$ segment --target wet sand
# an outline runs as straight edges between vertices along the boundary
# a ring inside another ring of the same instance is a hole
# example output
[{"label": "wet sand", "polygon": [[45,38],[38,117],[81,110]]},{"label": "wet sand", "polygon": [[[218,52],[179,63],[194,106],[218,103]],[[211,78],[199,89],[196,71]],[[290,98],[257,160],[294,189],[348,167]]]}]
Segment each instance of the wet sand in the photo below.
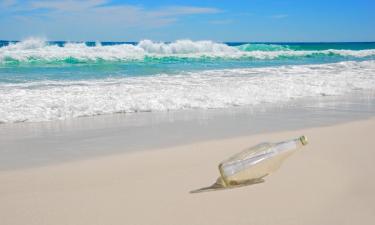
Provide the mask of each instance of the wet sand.
[{"label": "wet sand", "polygon": [[87,159],[104,156],[143,151],[147,151],[209,140],[223,139],[254,135],[262,133],[270,133],[314,127],[331,125],[366,119],[375,116],[375,92],[371,91],[354,95],[342,96],[325,96],[321,98],[305,99],[276,104],[263,104],[252,107],[236,107],[228,109],[196,110],[188,110],[165,112],[148,112],[128,114],[120,114],[80,118],[69,120],[31,123],[31,122],[8,124],[0,124],[0,171],[35,167]]}]

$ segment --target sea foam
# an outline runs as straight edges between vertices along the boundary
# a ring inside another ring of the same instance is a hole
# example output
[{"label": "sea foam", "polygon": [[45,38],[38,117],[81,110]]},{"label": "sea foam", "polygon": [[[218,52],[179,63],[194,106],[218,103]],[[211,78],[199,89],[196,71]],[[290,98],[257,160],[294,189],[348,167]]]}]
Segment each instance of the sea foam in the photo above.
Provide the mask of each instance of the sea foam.
[{"label": "sea foam", "polygon": [[[351,61],[327,64],[309,65],[301,65],[255,68],[244,68],[182,72],[172,75],[161,74],[147,77],[136,77],[73,81],[47,81],[16,83],[0,83],[0,123],[28,121],[38,121],[59,120],[78,117],[118,113],[127,113],[145,111],[163,111],[200,108],[198,109],[225,108],[239,106],[251,106],[263,103],[278,103],[300,98],[333,95],[342,95],[360,90],[375,90],[375,61],[371,60],[361,62]],[[173,48],[167,51],[178,51]],[[74,49],[79,45],[74,44]]]},{"label": "sea foam", "polygon": [[102,60],[109,61],[118,61],[143,60],[146,58],[164,58],[168,57],[183,58],[199,58],[203,57],[208,58],[251,59],[273,59],[282,58],[335,56],[361,58],[366,57],[375,56],[375,49],[355,50],[340,50],[336,49],[320,50],[292,50],[285,46],[277,45],[255,44],[246,44],[238,46],[229,46],[225,44],[211,41],[202,41],[180,40],[170,43],[159,43],[148,40],[144,40],[135,45],[129,44],[120,44],[107,46],[103,46],[99,43],[94,46],[88,46],[84,43],[67,43],[62,46],[51,44],[41,39],[29,39],[24,41],[8,45],[0,48],[0,64],[12,62],[49,62],[73,60],[82,62]]}]

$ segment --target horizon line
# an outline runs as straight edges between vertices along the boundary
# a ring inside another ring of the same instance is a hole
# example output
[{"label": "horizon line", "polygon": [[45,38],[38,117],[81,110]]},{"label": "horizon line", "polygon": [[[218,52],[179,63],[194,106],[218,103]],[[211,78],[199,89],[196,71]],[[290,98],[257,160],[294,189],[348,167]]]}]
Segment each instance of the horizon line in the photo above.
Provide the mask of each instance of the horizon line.
[{"label": "horizon line", "polygon": [[[181,40],[190,40],[195,42],[198,41],[211,41],[219,43],[255,43],[253,44],[260,43],[266,43],[273,44],[278,43],[282,44],[299,43],[303,44],[304,43],[328,43],[326,44],[333,43],[375,43],[375,40],[371,41],[216,41],[207,39],[193,40],[184,38],[171,41],[162,41],[149,39],[145,39],[147,38],[136,41],[113,41],[85,40],[87,41],[79,40],[45,40],[47,42],[78,42],[93,43],[97,42],[106,43],[104,42],[111,43],[138,43],[141,41],[146,40],[150,40],[154,42],[169,43],[175,42]],[[12,40],[0,39],[0,42],[21,42],[26,40],[29,38],[27,38],[23,40]]]}]

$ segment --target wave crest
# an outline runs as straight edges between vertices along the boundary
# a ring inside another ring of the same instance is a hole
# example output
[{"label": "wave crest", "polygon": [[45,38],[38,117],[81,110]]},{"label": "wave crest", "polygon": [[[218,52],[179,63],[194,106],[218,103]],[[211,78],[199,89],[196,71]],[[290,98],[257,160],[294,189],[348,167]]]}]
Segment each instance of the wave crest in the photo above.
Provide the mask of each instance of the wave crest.
[{"label": "wave crest", "polygon": [[235,48],[229,46],[225,44],[217,43],[210,41],[202,41],[180,40],[175,41],[177,42],[167,43],[157,43],[150,40],[144,40],[138,43],[137,47],[141,48],[146,54],[151,54],[170,55],[206,53],[208,54],[213,53],[237,53],[240,51]]},{"label": "wave crest", "polygon": [[66,43],[62,46],[51,44],[42,39],[29,39],[24,41],[8,45],[0,48],[0,63],[5,64],[13,63],[54,62],[63,62],[67,63],[74,62],[91,62],[100,60],[109,61],[126,61],[152,59],[175,58],[179,59],[192,58],[210,58],[254,60],[259,59],[265,60],[270,59],[309,57],[324,57],[335,56],[361,58],[371,57],[375,57],[375,49],[359,50],[340,50],[336,49],[322,50],[292,50],[283,45],[265,44],[246,44],[238,46],[230,46],[222,43],[218,43],[211,41],[202,41],[180,40],[170,43],[155,42],[148,40],[144,40],[135,45],[131,44],[103,45],[98,43],[94,46],[88,46],[84,43]]}]

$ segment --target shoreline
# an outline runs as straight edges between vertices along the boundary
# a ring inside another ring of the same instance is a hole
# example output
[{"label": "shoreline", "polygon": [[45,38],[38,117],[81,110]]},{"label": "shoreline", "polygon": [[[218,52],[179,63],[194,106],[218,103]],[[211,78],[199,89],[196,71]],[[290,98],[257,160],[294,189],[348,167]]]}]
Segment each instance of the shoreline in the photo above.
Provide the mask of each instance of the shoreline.
[{"label": "shoreline", "polygon": [[371,92],[357,96],[329,97],[307,101],[295,101],[279,104],[267,104],[249,108],[239,108],[216,110],[192,110],[172,112],[126,114],[122,114],[82,118],[71,120],[34,123],[24,123],[0,125],[0,142],[3,147],[0,151],[0,171],[35,167],[52,164],[86,159],[110,155],[135,152],[144,150],[148,151],[199,142],[243,136],[303,129],[343,123],[371,118],[375,115],[375,93]]},{"label": "shoreline", "polygon": [[[28,169],[8,171],[0,171],[0,221],[5,224],[83,224],[190,224],[247,224],[251,223],[262,224],[276,223],[281,224],[351,224],[360,219],[362,224],[372,224],[375,219],[373,213],[375,196],[373,192],[375,182],[370,178],[375,175],[373,169],[374,145],[371,141],[375,132],[375,118],[328,126],[259,134],[226,139],[219,139],[153,150],[105,156]],[[303,134],[309,138],[310,143],[283,163],[282,167],[275,173],[267,177],[265,183],[234,189],[189,195],[189,191],[212,184],[219,174],[217,168],[218,162],[243,149],[263,141],[276,142],[295,137]]]},{"label": "shoreline", "polygon": [[[19,166],[11,168],[0,169],[0,173],[17,172],[32,170],[36,170],[45,168],[58,167],[66,165],[71,165],[101,160],[112,159],[119,157],[125,157],[129,156],[147,154],[153,152],[168,151],[172,149],[183,149],[198,145],[208,145],[217,142],[235,142],[239,140],[243,141],[243,140],[248,138],[252,139],[256,137],[274,136],[275,135],[288,133],[293,133],[297,134],[302,131],[309,130],[314,130],[334,128],[338,126],[345,126],[360,123],[375,122],[375,116],[372,117],[354,120],[350,120],[331,124],[323,124],[315,126],[310,126],[302,128],[291,129],[277,130],[269,132],[267,131],[257,133],[249,134],[245,134],[234,136],[213,138],[193,141],[185,143],[177,143],[164,146],[163,145],[152,148],[152,147],[137,149],[131,151],[117,152],[110,152],[105,154],[91,155],[88,157],[78,157],[74,159],[63,160],[54,162],[53,161],[41,164],[34,165],[30,166]],[[266,140],[260,141],[254,144],[254,145],[258,144],[262,142],[276,142],[288,140],[279,139],[281,140],[274,139],[276,140]],[[242,148],[251,147],[253,146],[245,146]],[[288,138],[290,139],[298,137],[298,136]],[[302,132],[299,136],[304,135]],[[310,141],[308,137],[308,142]]]}]

